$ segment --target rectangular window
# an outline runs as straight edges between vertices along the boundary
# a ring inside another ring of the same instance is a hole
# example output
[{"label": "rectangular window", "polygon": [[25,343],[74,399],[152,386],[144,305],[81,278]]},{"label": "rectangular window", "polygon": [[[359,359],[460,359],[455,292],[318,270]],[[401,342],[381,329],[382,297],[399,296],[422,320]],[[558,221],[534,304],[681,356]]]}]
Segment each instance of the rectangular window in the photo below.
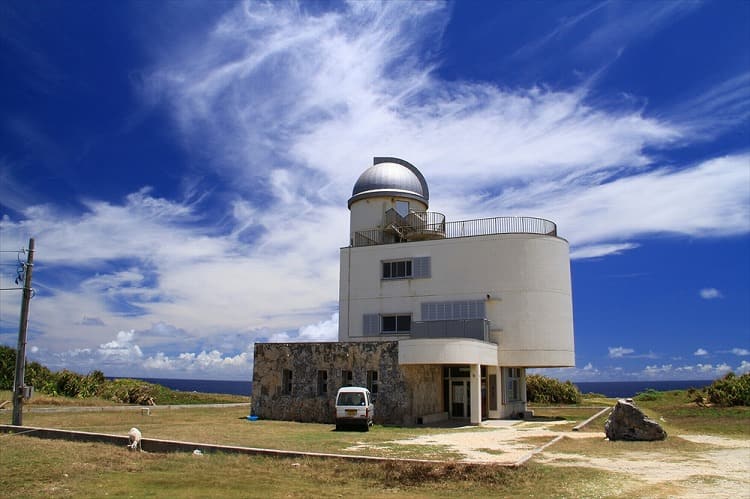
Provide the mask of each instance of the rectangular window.
[{"label": "rectangular window", "polygon": [[317,392],[319,396],[323,396],[327,395],[328,370],[318,370],[317,375]]},{"label": "rectangular window", "polygon": [[378,371],[367,371],[367,387],[373,395],[378,393]]},{"label": "rectangular window", "polygon": [[402,260],[382,262],[382,279],[400,279],[412,277],[412,259]]},{"label": "rectangular window", "polygon": [[506,380],[506,389],[505,396],[506,402],[520,401],[521,399],[520,386],[521,368],[505,368]]},{"label": "rectangular window", "polygon": [[411,330],[411,315],[405,314],[401,315],[383,315],[381,318],[381,333],[409,333]]},{"label": "rectangular window", "polygon": [[282,394],[287,395],[292,395],[292,371],[288,369],[283,369],[282,374]]},{"label": "rectangular window", "polygon": [[427,256],[425,257],[416,257],[409,259],[395,260],[382,262],[382,279],[395,279],[418,278],[431,278],[431,257]]},{"label": "rectangular window", "polygon": [[341,378],[342,386],[353,386],[353,371],[349,370],[342,370],[341,373]]}]

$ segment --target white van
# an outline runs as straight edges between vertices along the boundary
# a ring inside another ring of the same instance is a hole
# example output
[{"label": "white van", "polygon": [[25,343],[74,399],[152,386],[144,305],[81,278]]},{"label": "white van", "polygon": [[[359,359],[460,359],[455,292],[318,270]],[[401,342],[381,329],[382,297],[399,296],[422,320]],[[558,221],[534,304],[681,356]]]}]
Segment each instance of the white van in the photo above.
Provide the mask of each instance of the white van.
[{"label": "white van", "polygon": [[341,387],[337,392],[335,408],[336,429],[339,430],[347,426],[354,426],[367,431],[373,423],[374,411],[374,406],[370,392],[366,387]]}]

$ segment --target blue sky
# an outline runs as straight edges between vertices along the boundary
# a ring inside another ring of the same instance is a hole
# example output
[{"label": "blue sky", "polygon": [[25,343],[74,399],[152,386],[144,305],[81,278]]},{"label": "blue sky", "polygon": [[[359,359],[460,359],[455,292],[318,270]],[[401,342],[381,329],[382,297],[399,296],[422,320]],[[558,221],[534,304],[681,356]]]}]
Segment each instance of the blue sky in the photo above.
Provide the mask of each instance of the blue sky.
[{"label": "blue sky", "polygon": [[[18,250],[35,236],[37,249],[28,343],[28,356],[55,369],[102,370],[107,375],[249,380],[254,342],[334,340],[337,334],[338,248],[348,243],[348,199],[354,182],[375,156],[399,156],[419,166],[431,188],[431,208],[453,220],[509,215],[551,218],[571,245],[577,368],[549,372],[571,380],[705,379],[750,370],[750,6],[744,1],[670,2],[272,2],[29,2],[10,0],[0,5],[0,250],[0,288],[13,287]],[[16,345],[20,292],[0,291],[0,344]]]}]

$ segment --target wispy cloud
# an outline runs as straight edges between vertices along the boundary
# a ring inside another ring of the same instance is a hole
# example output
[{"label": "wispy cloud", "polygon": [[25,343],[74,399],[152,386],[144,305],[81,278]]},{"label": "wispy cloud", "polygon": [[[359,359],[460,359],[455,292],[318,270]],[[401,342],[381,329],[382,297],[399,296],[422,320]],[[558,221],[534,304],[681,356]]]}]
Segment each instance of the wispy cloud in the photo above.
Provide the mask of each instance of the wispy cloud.
[{"label": "wispy cloud", "polygon": [[708,355],[709,352],[706,350],[702,348],[698,348],[693,354],[695,356],[704,356]]},{"label": "wispy cloud", "polygon": [[635,350],[631,348],[627,348],[620,346],[618,347],[608,347],[608,357],[611,358],[649,359],[654,359],[659,358],[659,355],[651,351],[647,353],[643,353],[637,354]]},{"label": "wispy cloud", "polygon": [[608,347],[609,353],[609,358],[620,358],[627,355],[631,354],[635,352],[635,350],[630,348],[626,348],[621,346],[619,347]]},{"label": "wispy cloud", "polygon": [[723,297],[722,293],[716,288],[702,288],[699,293],[700,297],[706,300],[718,299]]},{"label": "wispy cloud", "polygon": [[[515,89],[484,82],[440,79],[432,53],[450,19],[450,6],[431,2],[350,3],[328,12],[314,12],[303,4],[247,2],[233,8],[203,32],[190,33],[194,43],[165,50],[136,89],[145,101],[167,110],[186,149],[221,186],[220,194],[185,176],[185,198],[162,198],[146,186],[121,200],[80,199],[80,212],[53,205],[17,203],[21,216],[0,219],[4,245],[22,247],[30,235],[37,235],[39,269],[32,330],[53,351],[75,351],[96,360],[102,341],[120,331],[135,331],[133,338],[115,337],[110,360],[129,355],[154,369],[249,365],[243,355],[251,341],[326,340],[335,338],[339,247],[348,244],[346,200],[356,179],[374,155],[397,155],[413,161],[425,174],[432,190],[432,208],[454,219],[506,215],[528,215],[554,219],[572,244],[574,258],[592,258],[623,253],[644,244],[645,236],[668,233],[707,238],[750,232],[748,154],[734,153],[693,163],[662,165],[658,153],[699,139],[680,113],[657,117],[636,106],[611,108],[591,101],[586,86],[555,90],[541,85]],[[612,17],[609,36],[590,26],[578,42],[582,50],[605,41],[614,45],[634,39],[692,7],[661,4],[648,8],[655,20],[634,9],[618,32]],[[698,98],[705,110],[743,101],[741,79]],[[583,25],[613,6],[607,3],[562,22],[553,38]],[[610,348],[609,357],[656,357],[620,346]],[[17,310],[18,296],[0,295],[2,310]],[[52,275],[65,275],[65,283],[53,280]],[[180,343],[168,339],[168,333],[178,335]]]},{"label": "wispy cloud", "polygon": [[627,2],[612,0],[597,3],[574,15],[563,18],[551,31],[540,38],[526,44],[513,54],[513,59],[525,59],[542,55],[546,49],[553,47],[558,51],[560,46],[565,46],[567,57],[574,57],[577,61],[598,62],[607,57],[615,57],[630,45],[644,39],[663,27],[675,22],[700,6],[700,2],[660,2],[640,5],[637,9],[628,8]]},{"label": "wispy cloud", "polygon": [[696,140],[703,141],[712,139],[724,132],[750,120],[750,71],[746,71],[714,85],[701,94],[682,102],[679,107],[671,112],[671,120],[681,123],[682,128]]},{"label": "wispy cloud", "polygon": [[571,252],[571,259],[584,259],[615,255],[621,254],[624,251],[630,250],[638,247],[640,245],[633,243],[622,243],[620,244],[598,244],[575,247]]}]

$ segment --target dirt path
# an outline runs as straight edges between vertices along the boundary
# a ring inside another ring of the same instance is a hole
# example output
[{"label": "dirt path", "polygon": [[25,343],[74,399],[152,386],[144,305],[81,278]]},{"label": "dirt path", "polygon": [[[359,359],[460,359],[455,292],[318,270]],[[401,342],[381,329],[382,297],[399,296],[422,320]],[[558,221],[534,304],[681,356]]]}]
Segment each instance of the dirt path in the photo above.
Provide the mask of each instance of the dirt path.
[{"label": "dirt path", "polygon": [[434,445],[443,446],[464,456],[463,462],[492,462],[506,464],[516,463],[559,435],[581,442],[581,452],[570,451],[570,444],[564,452],[555,451],[556,444],[533,456],[535,462],[564,467],[577,466],[590,467],[613,473],[617,479],[618,487],[601,491],[603,496],[625,494],[635,497],[713,497],[750,498],[750,440],[700,435],[678,435],[674,436],[693,443],[705,446],[705,450],[686,452],[679,450],[679,446],[646,451],[637,450],[608,454],[605,448],[589,445],[604,440],[604,433],[572,432],[562,428],[559,422],[500,422],[481,430],[468,428],[464,431],[432,435],[397,441],[396,444]]}]

